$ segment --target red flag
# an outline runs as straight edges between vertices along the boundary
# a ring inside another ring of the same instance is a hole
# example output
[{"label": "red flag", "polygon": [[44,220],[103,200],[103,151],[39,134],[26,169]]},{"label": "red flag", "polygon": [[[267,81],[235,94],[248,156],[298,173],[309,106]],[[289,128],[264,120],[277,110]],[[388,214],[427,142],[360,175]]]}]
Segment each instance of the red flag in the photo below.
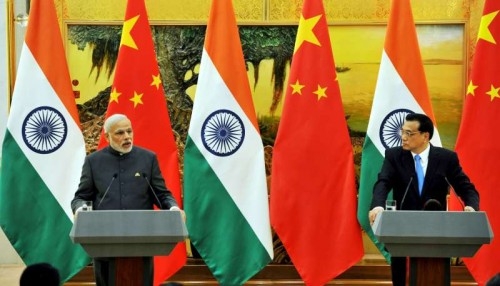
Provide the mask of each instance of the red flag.
[{"label": "red flag", "polygon": [[[475,185],[480,195],[480,210],[486,212],[494,234],[500,234],[500,210],[498,206],[498,165],[500,161],[500,135],[497,135],[495,123],[500,117],[500,49],[499,45],[500,39],[500,1],[486,0],[478,34],[477,44],[473,60],[473,64],[464,105],[462,120],[456,146],[456,150],[458,154],[463,168]],[[500,256],[500,240],[494,238],[491,244],[483,245],[473,258],[464,259],[466,265],[474,278],[480,285],[484,285],[489,278],[500,271],[500,264],[498,260]]]},{"label": "red flag", "polygon": [[[107,116],[117,113],[126,114],[132,122],[134,129],[134,144],[152,150],[157,154],[161,170],[166,182],[167,186],[179,204],[181,204],[180,180],[177,149],[174,138],[167,108],[166,101],[153,43],[152,36],[145,5],[143,0],[129,0],[127,6],[113,85],[107,112]],[[154,285],[158,285],[179,270],[186,262],[186,249],[184,243],[179,243],[169,256],[154,257]],[[102,135],[99,147],[104,145],[104,139]]]},{"label": "red flag", "polygon": [[273,153],[271,185],[271,223],[286,249],[298,272],[307,285],[323,285],[346,270],[360,260],[364,253],[360,227],[356,218],[356,192],[353,157],[353,151],[348,132],[339,89],[323,4],[321,0],[305,0],[299,26],[282,115]]}]

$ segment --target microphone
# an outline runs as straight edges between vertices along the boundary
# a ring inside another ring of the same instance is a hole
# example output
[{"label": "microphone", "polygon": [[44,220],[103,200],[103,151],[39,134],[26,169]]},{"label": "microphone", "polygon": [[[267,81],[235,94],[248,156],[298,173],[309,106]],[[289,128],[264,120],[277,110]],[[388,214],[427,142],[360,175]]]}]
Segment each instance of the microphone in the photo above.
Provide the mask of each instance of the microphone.
[{"label": "microphone", "polygon": [[430,199],[426,201],[423,207],[423,210],[428,211],[438,211],[442,210],[442,206],[441,204],[438,200],[434,199]]},{"label": "microphone", "polygon": [[401,211],[403,208],[403,204],[407,194],[409,190],[409,188],[412,182],[413,178],[413,177],[414,176],[410,177],[410,180],[405,190],[405,192],[401,201],[400,208]]},{"label": "microphone", "polygon": [[461,199],[455,191],[453,187],[450,183],[446,176],[443,176],[448,185],[453,192],[457,198],[457,199],[459,202],[462,208],[463,211],[465,208],[465,207]]},{"label": "microphone", "polygon": [[119,174],[115,173],[112,178],[108,186],[105,191],[103,196],[99,202],[99,203],[97,207],[99,207],[104,199],[111,186],[116,178],[117,178],[118,175]]},{"label": "microphone", "polygon": [[158,203],[159,208],[163,210],[162,205],[159,199],[154,191],[154,190],[150,183],[146,174],[147,173],[142,173],[143,177],[146,181],[147,182],[150,189],[155,198]]}]

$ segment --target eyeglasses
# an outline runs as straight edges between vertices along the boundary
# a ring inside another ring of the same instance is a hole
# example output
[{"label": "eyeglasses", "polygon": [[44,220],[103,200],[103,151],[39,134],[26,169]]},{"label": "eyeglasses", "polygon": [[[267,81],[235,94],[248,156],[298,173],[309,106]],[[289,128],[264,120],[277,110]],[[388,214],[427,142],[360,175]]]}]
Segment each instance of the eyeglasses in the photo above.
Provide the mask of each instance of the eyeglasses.
[{"label": "eyeglasses", "polygon": [[407,130],[402,130],[402,129],[400,130],[402,138],[404,136],[411,137],[416,134],[419,133],[423,133],[420,131],[412,131],[414,132]]}]

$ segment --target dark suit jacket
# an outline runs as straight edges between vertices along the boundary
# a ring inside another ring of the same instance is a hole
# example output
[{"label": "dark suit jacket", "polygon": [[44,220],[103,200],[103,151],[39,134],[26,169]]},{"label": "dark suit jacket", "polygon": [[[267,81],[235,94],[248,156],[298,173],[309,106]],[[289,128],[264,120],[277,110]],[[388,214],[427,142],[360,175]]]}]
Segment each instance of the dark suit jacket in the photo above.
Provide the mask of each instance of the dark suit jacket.
[{"label": "dark suit jacket", "polygon": [[[153,203],[162,209],[168,209],[173,206],[178,206],[171,193],[166,186],[160,170],[156,154],[146,149],[134,146],[130,153],[120,154],[115,150],[108,146],[87,156],[84,162],[79,186],[71,203],[73,212],[86,201],[93,201],[93,208],[96,210],[128,210],[153,209]],[[153,190],[158,198],[153,195]],[[158,200],[161,202],[160,206]]]},{"label": "dark suit jacket", "polygon": [[[470,206],[479,211],[479,195],[474,186],[470,181],[467,175],[463,172],[456,153],[450,150],[430,145],[428,164],[423,185],[422,195],[420,196],[418,190],[418,183],[413,156],[410,151],[404,150],[400,147],[391,148],[386,150],[383,165],[379,174],[378,179],[374,186],[372,203],[371,208],[379,206],[385,207],[385,201],[389,192],[393,189],[393,197],[397,202],[398,209],[403,210],[422,210],[426,202],[431,199],[441,202],[442,210],[446,210],[446,197],[448,193],[449,182],[464,202],[466,206]],[[406,197],[405,192],[408,187]]]}]

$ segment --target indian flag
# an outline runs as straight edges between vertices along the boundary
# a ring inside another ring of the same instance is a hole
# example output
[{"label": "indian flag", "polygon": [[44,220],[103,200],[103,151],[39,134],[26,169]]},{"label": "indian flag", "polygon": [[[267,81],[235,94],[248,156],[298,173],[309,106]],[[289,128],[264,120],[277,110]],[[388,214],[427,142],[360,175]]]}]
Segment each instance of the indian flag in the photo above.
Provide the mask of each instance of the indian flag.
[{"label": "indian flag", "polygon": [[213,0],[202,56],[197,88],[184,156],[184,202],[190,239],[214,275],[221,285],[241,285],[268,264],[273,257],[273,253],[263,148],[256,117],[231,0]]},{"label": "indian flag", "polygon": [[0,225],[8,238],[26,265],[41,262],[48,262],[58,269],[62,278],[65,282],[88,264],[90,260],[81,246],[73,244],[69,236],[73,218],[70,206],[70,202],[78,185],[85,152],[84,140],[79,127],[79,122],[54,4],[51,0],[32,1],[29,24],[24,44],[21,53],[19,67],[3,144],[0,195]]},{"label": "indian flag", "polygon": [[[386,258],[389,259],[389,255],[384,249],[383,244],[376,239],[369,223],[368,215],[372,198],[373,187],[376,181],[384,159],[385,149],[401,145],[401,135],[400,130],[408,113],[424,113],[435,122],[422,63],[416,31],[409,0],[393,0],[387,28],[386,37],[369,121],[362,154],[360,184],[358,208],[358,220],[365,231]],[[440,137],[436,128],[431,143],[436,146],[441,146]]]}]

